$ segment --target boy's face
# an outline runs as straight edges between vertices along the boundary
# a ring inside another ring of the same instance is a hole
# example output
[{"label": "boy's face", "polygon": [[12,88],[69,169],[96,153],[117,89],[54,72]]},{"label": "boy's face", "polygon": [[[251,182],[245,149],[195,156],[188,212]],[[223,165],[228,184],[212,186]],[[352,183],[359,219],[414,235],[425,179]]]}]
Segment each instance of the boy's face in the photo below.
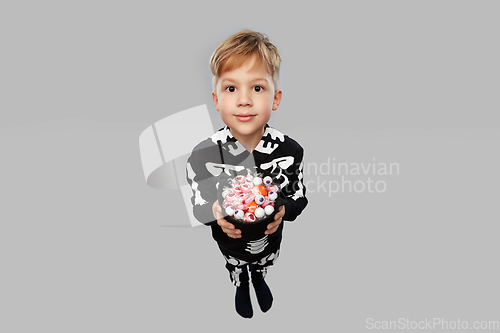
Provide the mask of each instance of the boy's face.
[{"label": "boy's face", "polygon": [[280,103],[282,94],[281,90],[275,90],[273,79],[268,72],[264,63],[260,62],[257,66],[253,67],[257,59],[256,55],[252,55],[241,67],[234,70],[225,72],[219,78],[215,87],[216,91],[212,92],[212,96],[216,109],[220,112],[222,120],[231,130],[232,135],[238,140],[257,144],[260,140],[264,132],[264,126],[270,119],[272,110],[276,110]]}]

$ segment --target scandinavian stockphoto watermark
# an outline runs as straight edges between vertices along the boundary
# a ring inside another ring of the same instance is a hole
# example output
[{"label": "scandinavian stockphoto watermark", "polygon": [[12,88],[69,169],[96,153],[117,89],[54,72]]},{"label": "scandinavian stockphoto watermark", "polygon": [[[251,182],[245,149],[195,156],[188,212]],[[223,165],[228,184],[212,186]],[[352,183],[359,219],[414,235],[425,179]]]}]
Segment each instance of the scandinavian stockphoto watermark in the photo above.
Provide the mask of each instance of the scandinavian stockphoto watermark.
[{"label": "scandinavian stockphoto watermark", "polygon": [[414,320],[407,318],[399,318],[396,320],[376,320],[373,318],[367,318],[365,328],[371,330],[439,330],[500,330],[500,321],[470,321],[458,319],[454,320],[450,320],[434,317],[436,318],[426,318],[418,320]]},{"label": "scandinavian stockphoto watermark", "polygon": [[319,163],[312,162],[304,163],[304,184],[308,193],[328,193],[329,196],[340,193],[383,193],[387,191],[388,186],[387,181],[387,177],[400,175],[400,165],[396,162],[382,162],[373,157],[371,161],[358,162],[338,161],[334,158],[328,157],[326,161]]}]

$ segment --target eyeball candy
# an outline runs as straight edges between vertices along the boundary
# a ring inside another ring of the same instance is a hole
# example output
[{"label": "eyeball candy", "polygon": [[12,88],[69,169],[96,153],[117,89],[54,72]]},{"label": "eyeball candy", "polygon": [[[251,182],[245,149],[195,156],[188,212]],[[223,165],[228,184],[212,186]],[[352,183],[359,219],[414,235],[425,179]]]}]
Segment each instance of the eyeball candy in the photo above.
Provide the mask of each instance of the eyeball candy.
[{"label": "eyeball candy", "polygon": [[272,178],[270,176],[266,176],[265,178],[264,176],[263,183],[266,186],[268,186],[272,184]]},{"label": "eyeball candy", "polygon": [[228,216],[233,216],[235,211],[235,208],[233,206],[230,206],[226,207],[225,211]]},{"label": "eyeball candy", "polygon": [[265,210],[263,208],[259,207],[257,208],[256,208],[254,213],[257,218],[261,218],[265,216]]},{"label": "eyeball candy", "polygon": [[271,215],[274,211],[274,207],[270,205],[269,205],[264,208],[266,215]]},{"label": "eyeball candy", "polygon": [[273,201],[277,199],[278,196],[276,192],[268,192],[268,195],[269,199]]},{"label": "eyeball candy", "polygon": [[237,219],[243,219],[244,215],[244,212],[241,210],[239,209],[234,212],[234,217]]},{"label": "eyeball candy", "polygon": [[265,199],[263,195],[256,195],[255,197],[255,201],[258,205],[262,205],[265,201]]},{"label": "eyeball candy", "polygon": [[254,185],[261,185],[262,183],[262,178],[258,177],[254,177],[253,182]]}]

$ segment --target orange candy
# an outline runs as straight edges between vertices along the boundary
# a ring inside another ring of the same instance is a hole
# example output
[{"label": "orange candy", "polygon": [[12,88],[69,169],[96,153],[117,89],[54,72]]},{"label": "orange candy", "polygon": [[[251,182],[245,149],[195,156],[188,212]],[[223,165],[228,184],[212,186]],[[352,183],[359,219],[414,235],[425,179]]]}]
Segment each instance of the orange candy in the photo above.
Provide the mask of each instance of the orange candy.
[{"label": "orange candy", "polygon": [[258,206],[256,202],[254,201],[250,202],[247,206],[248,206],[248,212],[254,213],[256,209]]},{"label": "orange candy", "polygon": [[252,192],[256,194],[257,190],[262,196],[266,196],[267,195],[267,191],[265,187],[266,186],[261,185],[257,185],[252,188]]}]

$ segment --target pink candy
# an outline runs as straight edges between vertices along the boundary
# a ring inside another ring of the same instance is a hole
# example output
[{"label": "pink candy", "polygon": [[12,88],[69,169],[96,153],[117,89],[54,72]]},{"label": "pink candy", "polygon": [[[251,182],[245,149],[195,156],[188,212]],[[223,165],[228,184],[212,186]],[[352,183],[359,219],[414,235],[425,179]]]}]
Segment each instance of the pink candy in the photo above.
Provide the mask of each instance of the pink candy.
[{"label": "pink candy", "polygon": [[230,203],[234,202],[237,196],[237,194],[233,192],[231,192],[226,195],[225,200],[229,203]]},{"label": "pink candy", "polygon": [[243,202],[247,200],[250,195],[249,193],[240,193],[239,195],[239,199]]},{"label": "pink candy", "polygon": [[235,180],[236,178],[236,181],[240,184],[242,184],[246,182],[246,178],[245,176],[239,175],[240,176],[236,176]]},{"label": "pink candy", "polygon": [[269,185],[271,186],[267,186],[266,188],[268,192],[277,192],[278,190],[278,186],[274,185]]},{"label": "pink candy", "polygon": [[237,203],[234,205],[236,209],[245,211],[248,210],[248,206],[242,203]]},{"label": "pink candy", "polygon": [[242,192],[246,193],[251,191],[252,187],[252,185],[251,187],[248,183],[244,183],[240,185],[240,187],[242,191]]},{"label": "pink candy", "polygon": [[255,214],[251,213],[246,213],[244,217],[245,218],[245,222],[254,222],[256,221],[256,217]]},{"label": "pink candy", "polygon": [[246,200],[244,202],[245,204],[249,204],[250,202],[254,201],[255,196],[252,194],[250,194]]},{"label": "pink candy", "polygon": [[274,207],[274,202],[270,200],[268,196],[266,196],[265,199],[264,203],[261,206],[265,208],[266,206],[270,205]]}]

